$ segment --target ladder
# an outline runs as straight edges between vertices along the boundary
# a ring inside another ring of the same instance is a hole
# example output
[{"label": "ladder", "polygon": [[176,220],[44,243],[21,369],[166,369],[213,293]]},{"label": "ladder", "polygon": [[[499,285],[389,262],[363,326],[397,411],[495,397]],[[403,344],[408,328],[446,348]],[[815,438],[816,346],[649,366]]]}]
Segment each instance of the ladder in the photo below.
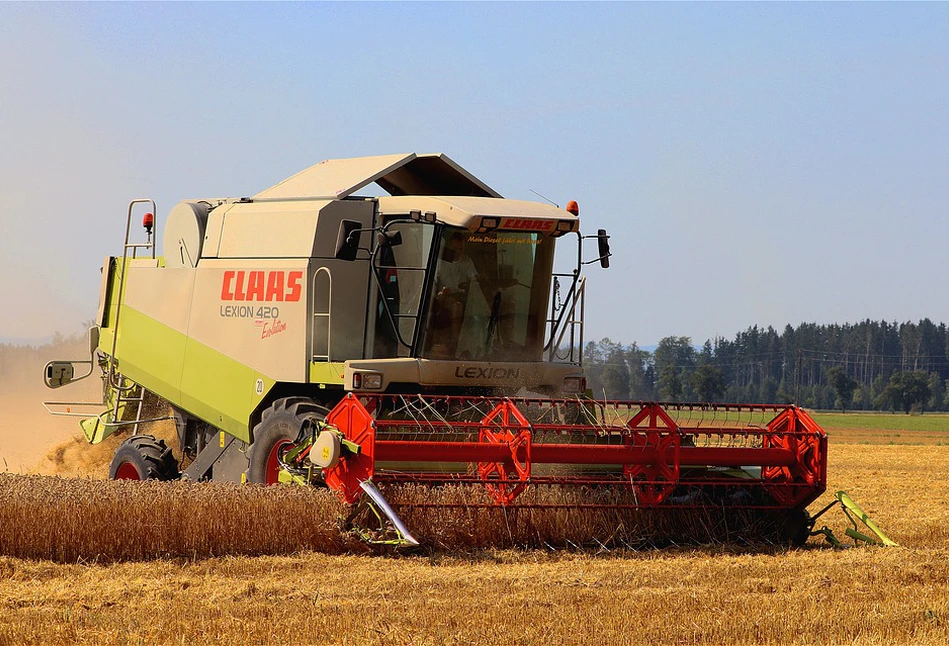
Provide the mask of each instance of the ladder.
[{"label": "ladder", "polygon": [[[131,404],[135,410],[135,418],[132,435],[137,435],[142,416],[144,400],[144,390],[134,383],[127,380],[116,368],[116,352],[119,333],[119,323],[125,291],[125,280],[128,270],[127,264],[131,253],[131,259],[136,259],[139,249],[151,250],[151,259],[156,260],[156,243],[154,234],[156,206],[154,200],[146,198],[137,198],[129,202],[121,268],[119,275],[119,282],[113,330],[112,346],[108,361],[107,387],[114,389],[115,396],[111,414],[111,423],[118,424],[126,405]],[[131,221],[134,208],[138,204],[146,204],[152,208],[144,215],[143,224],[147,233],[147,241],[143,243],[133,243],[129,241],[131,230]]]}]

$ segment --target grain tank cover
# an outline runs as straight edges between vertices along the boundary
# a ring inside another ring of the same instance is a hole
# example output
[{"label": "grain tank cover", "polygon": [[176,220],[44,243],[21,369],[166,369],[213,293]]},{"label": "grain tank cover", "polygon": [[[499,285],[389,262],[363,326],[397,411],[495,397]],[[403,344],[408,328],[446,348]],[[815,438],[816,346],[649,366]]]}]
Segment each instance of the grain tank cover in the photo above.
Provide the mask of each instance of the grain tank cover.
[{"label": "grain tank cover", "polygon": [[416,154],[412,153],[382,156],[327,160],[308,168],[253,196],[255,200],[307,198],[342,199],[375,182],[391,195],[434,195],[488,197],[501,198],[500,194],[495,191],[443,154]]},{"label": "grain tank cover", "polygon": [[206,231],[209,206],[208,202],[196,202],[182,201],[173,208],[169,214],[164,227],[163,248],[166,266],[172,268],[195,267],[200,256]]}]

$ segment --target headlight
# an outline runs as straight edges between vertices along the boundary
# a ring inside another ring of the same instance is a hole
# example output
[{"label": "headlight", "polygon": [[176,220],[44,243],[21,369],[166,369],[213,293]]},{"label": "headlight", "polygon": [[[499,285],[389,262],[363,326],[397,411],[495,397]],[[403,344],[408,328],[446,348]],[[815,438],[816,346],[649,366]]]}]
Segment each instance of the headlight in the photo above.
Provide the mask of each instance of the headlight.
[{"label": "headlight", "polygon": [[382,375],[379,373],[365,373],[363,379],[363,388],[371,390],[377,390],[382,388]]},{"label": "headlight", "polygon": [[353,375],[353,390],[381,390],[383,383],[382,374],[373,372],[355,372]]},{"label": "headlight", "polygon": [[563,391],[566,393],[572,393],[576,394],[585,392],[586,388],[586,377],[565,377],[563,384]]}]

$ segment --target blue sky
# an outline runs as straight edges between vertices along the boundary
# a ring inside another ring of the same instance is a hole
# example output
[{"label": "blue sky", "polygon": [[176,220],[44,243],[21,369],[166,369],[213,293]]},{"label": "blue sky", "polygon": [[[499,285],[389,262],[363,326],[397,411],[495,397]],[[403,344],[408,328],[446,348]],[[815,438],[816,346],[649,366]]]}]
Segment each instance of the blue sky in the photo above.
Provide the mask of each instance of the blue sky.
[{"label": "blue sky", "polygon": [[321,159],[402,152],[444,152],[508,197],[534,199],[531,188],[561,203],[579,201],[585,230],[609,229],[615,254],[610,270],[590,269],[586,336],[651,345],[666,335],[689,335],[696,344],[756,325],[844,322],[866,319],[948,321],[945,250],[949,221],[949,4],[348,3],[344,4],[0,4],[0,311],[0,337],[41,337],[56,331],[73,333],[95,313],[101,258],[119,251],[128,199],[155,197],[160,217],[182,198],[252,194]]}]

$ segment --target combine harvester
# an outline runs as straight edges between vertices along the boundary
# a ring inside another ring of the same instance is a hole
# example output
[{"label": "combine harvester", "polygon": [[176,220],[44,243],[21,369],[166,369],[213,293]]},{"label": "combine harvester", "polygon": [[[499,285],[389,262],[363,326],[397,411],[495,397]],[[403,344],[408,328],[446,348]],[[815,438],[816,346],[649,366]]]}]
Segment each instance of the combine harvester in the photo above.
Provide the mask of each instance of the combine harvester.
[{"label": "combine harvester", "polygon": [[[732,514],[753,518],[763,532],[796,544],[805,541],[813,525],[805,508],[826,489],[827,435],[796,406],[687,404],[595,400],[587,395],[582,365],[585,264],[609,265],[608,235],[581,236],[578,207],[508,200],[442,154],[412,154],[323,161],[250,198],[181,201],[169,214],[163,230],[163,257],[156,256],[154,201],[135,200],[129,205],[123,254],[104,259],[97,323],[90,331],[91,358],[85,362],[54,361],[45,367],[45,385],[57,388],[102,370],[106,411],[81,423],[91,444],[131,424],[134,433],[117,450],[109,471],[112,478],[213,480],[270,484],[284,482],[330,487],[350,506],[368,505],[394,542],[416,542],[403,520],[453,506],[504,512],[557,510],[605,512],[618,523],[648,511],[717,518],[726,527]],[[155,396],[171,405],[178,432],[176,452],[152,436],[139,433],[145,399]],[[81,402],[47,402],[50,412],[80,416]],[[567,252],[571,267],[562,274],[554,270],[555,245]],[[131,222],[143,214],[146,242],[131,242]],[[362,198],[355,193],[374,182],[390,195]],[[585,261],[587,239],[595,242],[596,255]],[[444,495],[450,491],[469,491],[471,497]],[[401,488],[416,492],[400,502]]]}]

